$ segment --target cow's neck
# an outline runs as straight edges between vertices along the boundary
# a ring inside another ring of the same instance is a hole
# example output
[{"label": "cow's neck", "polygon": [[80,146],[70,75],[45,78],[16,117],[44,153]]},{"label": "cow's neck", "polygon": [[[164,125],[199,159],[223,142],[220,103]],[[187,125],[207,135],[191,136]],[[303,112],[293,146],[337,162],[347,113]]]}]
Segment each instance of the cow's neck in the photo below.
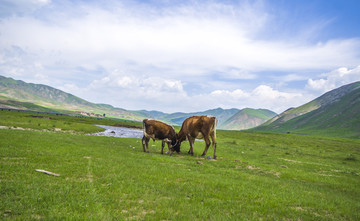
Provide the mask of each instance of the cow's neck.
[{"label": "cow's neck", "polygon": [[177,139],[181,142],[185,140],[186,140],[186,135],[181,129],[180,132],[179,131]]}]

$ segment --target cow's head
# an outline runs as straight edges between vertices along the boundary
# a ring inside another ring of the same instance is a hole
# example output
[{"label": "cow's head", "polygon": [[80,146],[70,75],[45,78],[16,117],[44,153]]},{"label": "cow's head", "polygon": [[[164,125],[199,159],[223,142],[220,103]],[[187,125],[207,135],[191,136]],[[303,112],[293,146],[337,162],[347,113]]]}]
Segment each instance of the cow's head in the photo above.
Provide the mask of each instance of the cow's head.
[{"label": "cow's head", "polygon": [[175,152],[180,153],[180,146],[181,142],[177,139],[176,138],[171,140],[170,157],[174,151],[177,151]]},{"label": "cow's head", "polygon": [[173,151],[176,151],[178,154],[180,151],[180,144],[181,144],[176,138],[174,142],[174,139],[171,144],[172,146]]}]

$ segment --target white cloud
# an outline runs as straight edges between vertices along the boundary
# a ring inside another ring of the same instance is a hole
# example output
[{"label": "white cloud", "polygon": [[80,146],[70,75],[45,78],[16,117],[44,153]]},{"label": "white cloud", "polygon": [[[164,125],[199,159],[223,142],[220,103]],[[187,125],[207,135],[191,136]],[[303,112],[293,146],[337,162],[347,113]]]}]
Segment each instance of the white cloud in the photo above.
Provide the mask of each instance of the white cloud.
[{"label": "white cloud", "polygon": [[[118,107],[135,110],[136,109],[159,110],[170,113],[182,111],[183,112],[188,112],[205,110],[218,107],[227,108],[244,108],[248,107],[255,108],[266,108],[277,112],[281,112],[290,107],[302,105],[304,103],[310,101],[311,97],[295,92],[284,92],[276,90],[266,85],[261,85],[249,91],[240,89],[230,90],[216,90],[199,94],[190,95],[185,92],[181,81],[170,79],[163,79],[156,77],[144,76],[141,78],[137,78],[129,74],[118,71],[114,71],[109,75],[99,80],[93,81],[90,87],[81,89],[80,90],[73,85],[68,85],[64,88],[69,89],[73,89],[78,92],[78,96],[87,98],[99,103],[108,103]],[[117,83],[120,81],[124,82],[126,78],[126,85]]]},{"label": "white cloud", "polygon": [[[67,91],[90,101],[105,103],[129,109],[154,109],[168,111],[194,111],[220,107],[263,107],[278,111],[301,104],[311,96],[301,93],[278,88],[288,82],[305,80],[310,77],[300,75],[304,70],[319,71],[329,70],[344,66],[353,67],[359,64],[360,38],[327,40],[320,43],[308,42],[307,38],[285,39],[267,39],[258,37],[268,28],[269,18],[273,17],[263,1],[245,1],[231,5],[218,1],[194,1],[162,7],[149,6],[149,4],[129,1],[112,1],[99,4],[92,1],[64,1],[34,0],[21,7],[20,3],[26,1],[17,1],[12,5],[14,9],[11,15],[0,14],[0,74],[36,83],[42,83],[66,89]],[[309,79],[307,89],[323,91],[354,79],[359,76],[349,70],[345,70],[322,76],[318,79]],[[298,73],[287,74],[278,79],[269,77],[261,72]],[[267,83],[268,79],[281,81],[276,90],[267,85],[276,85],[276,83]],[[316,32],[320,29],[314,28],[310,32]],[[340,72],[345,74],[340,78]],[[348,79],[341,82],[338,79]]]},{"label": "white cloud", "polygon": [[360,65],[352,69],[344,68],[346,67],[339,68],[328,73],[325,73],[320,76],[323,78],[312,80],[314,79],[308,79],[308,82],[305,88],[323,93],[341,86],[347,84],[357,81],[360,81]]},{"label": "white cloud", "polygon": [[[224,75],[230,78],[245,79],[252,79],[257,78],[253,71],[264,70],[323,69],[334,68],[340,65],[352,66],[358,61],[358,52],[360,48],[360,39],[331,40],[320,44],[311,45],[306,42],[266,41],[254,40],[253,36],[267,24],[267,11],[260,3],[237,5],[231,6],[219,3],[196,3],[198,4],[158,9],[133,5],[119,4],[111,10],[95,7],[89,4],[81,5],[73,5],[79,11],[77,15],[63,15],[57,11],[49,11],[55,13],[54,19],[60,14],[59,20],[48,22],[32,17],[13,17],[1,20],[0,30],[5,30],[0,37],[2,48],[7,48],[12,45],[16,45],[29,53],[39,55],[31,59],[36,60],[41,59],[49,66],[54,66],[55,62],[61,60],[71,67],[78,65],[100,65],[110,69],[115,68],[119,65],[127,65],[129,61],[144,65],[154,64],[158,67],[165,67],[170,69],[169,74],[175,74],[171,77],[178,77],[178,69],[192,70],[189,75],[199,74],[203,76],[207,71],[222,67],[232,67]],[[145,70],[140,70],[144,75]]]},{"label": "white cloud", "polygon": [[308,77],[297,74],[289,74],[282,76],[278,76],[274,77],[275,80],[280,81],[286,83],[290,82],[299,81],[307,80],[307,78]]},{"label": "white cloud", "polygon": [[246,98],[250,96],[250,94],[245,92],[244,91],[240,89],[237,89],[233,91],[223,90],[216,90],[210,93],[210,95],[220,98],[220,99],[224,97],[230,97],[234,99]]},{"label": "white cloud", "polygon": [[286,109],[293,106],[298,106],[309,100],[308,99],[310,98],[300,93],[288,92],[282,92],[274,89],[269,86],[265,85],[261,85],[249,92],[245,92],[239,89],[233,91],[223,90],[217,90],[212,92],[209,96],[215,97],[223,107],[228,108],[232,107],[243,108],[247,107],[256,108],[266,108],[278,112],[284,111]]},{"label": "white cloud", "polygon": [[227,68],[223,68],[219,70],[219,72],[221,76],[221,78],[228,79],[241,79],[245,80],[256,79],[257,77],[257,75],[249,71],[244,69],[234,68],[229,67]]},{"label": "white cloud", "polygon": [[131,84],[133,83],[133,81],[130,77],[126,76],[124,76],[117,80],[117,84],[121,87],[126,88]]},{"label": "white cloud", "polygon": [[297,96],[301,96],[301,94],[293,94],[282,92],[275,90],[269,86],[265,85],[261,85],[259,86],[253,90],[252,94],[260,99],[268,99],[272,100],[279,99],[291,99]]},{"label": "white cloud", "polygon": [[115,69],[110,75],[106,76],[99,80],[94,80],[89,87],[77,90],[77,95],[98,103],[107,103],[117,107],[135,110],[136,109],[153,109],[165,111],[176,111],[181,105],[182,100],[186,99],[187,95],[183,88],[182,82],[177,80],[158,78],[160,77],[144,76],[138,77],[138,76],[123,72]]}]

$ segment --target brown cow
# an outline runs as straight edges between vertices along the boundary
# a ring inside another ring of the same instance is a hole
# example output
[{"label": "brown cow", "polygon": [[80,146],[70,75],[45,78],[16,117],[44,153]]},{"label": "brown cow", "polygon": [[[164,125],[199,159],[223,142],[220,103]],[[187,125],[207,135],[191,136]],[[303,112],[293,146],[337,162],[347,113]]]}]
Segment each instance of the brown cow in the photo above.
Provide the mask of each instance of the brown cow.
[{"label": "brown cow", "polygon": [[[144,134],[142,140],[143,150],[145,153],[145,144],[146,146],[147,152],[149,153],[148,143],[150,139],[157,140],[162,140],[162,145],[161,154],[163,154],[163,150],[165,145],[165,141],[168,145],[170,151],[170,145],[172,146],[176,145],[177,142],[176,135],[175,131],[173,127],[169,125],[159,121],[153,120],[144,119],[143,122],[143,130]],[[175,149],[178,153],[180,151],[176,149]]]},{"label": "brown cow", "polygon": [[189,154],[193,155],[193,146],[195,139],[204,139],[206,144],[204,152],[201,156],[205,156],[211,143],[209,137],[211,137],[212,143],[214,150],[214,159],[216,159],[216,130],[217,120],[215,117],[203,116],[193,116],[186,119],[183,123],[181,129],[177,135],[178,143],[172,148],[180,151],[181,142],[185,140],[189,140],[190,146]]}]

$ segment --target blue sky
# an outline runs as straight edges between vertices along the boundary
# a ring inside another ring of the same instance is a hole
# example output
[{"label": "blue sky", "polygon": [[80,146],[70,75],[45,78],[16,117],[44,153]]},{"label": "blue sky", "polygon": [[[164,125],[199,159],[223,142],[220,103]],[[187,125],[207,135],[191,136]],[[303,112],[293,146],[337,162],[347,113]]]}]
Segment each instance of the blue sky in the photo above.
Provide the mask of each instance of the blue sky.
[{"label": "blue sky", "polygon": [[28,82],[46,84],[65,91],[95,103],[104,103],[131,110],[157,110],[170,113],[181,111],[187,112],[200,111],[219,107],[226,108],[266,108],[279,113],[289,108],[301,105],[336,87],[360,80],[360,2],[335,0],[303,1],[268,0],[258,1],[157,1],[153,0],[136,1],[0,0],[0,75]]}]

